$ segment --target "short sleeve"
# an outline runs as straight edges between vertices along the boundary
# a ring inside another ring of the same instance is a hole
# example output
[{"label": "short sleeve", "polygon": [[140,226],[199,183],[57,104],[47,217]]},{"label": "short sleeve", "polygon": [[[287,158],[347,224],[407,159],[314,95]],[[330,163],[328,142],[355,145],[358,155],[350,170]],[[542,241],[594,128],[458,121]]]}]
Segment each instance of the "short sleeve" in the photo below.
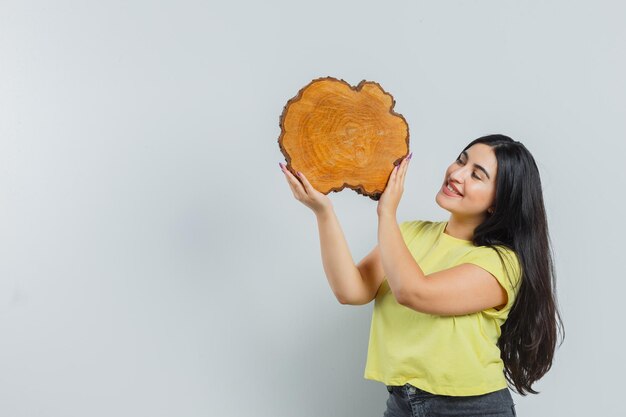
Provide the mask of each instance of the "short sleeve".
[{"label": "short sleeve", "polygon": [[414,227],[412,227],[415,222],[413,221],[404,221],[400,223],[399,224],[399,228],[403,237],[407,240],[406,238]]},{"label": "short sleeve", "polygon": [[399,224],[399,228],[404,239],[404,241],[408,243],[418,235],[426,222],[421,220],[412,220],[408,221],[404,221]]},{"label": "short sleeve", "polygon": [[507,303],[500,311],[493,308],[484,311],[485,314],[504,319],[507,317],[518,293],[521,279],[521,270],[517,255],[511,250],[507,248],[497,247],[502,259],[494,248],[481,246],[472,250],[461,258],[460,263],[470,263],[479,266],[493,275],[505,290],[508,297]]}]

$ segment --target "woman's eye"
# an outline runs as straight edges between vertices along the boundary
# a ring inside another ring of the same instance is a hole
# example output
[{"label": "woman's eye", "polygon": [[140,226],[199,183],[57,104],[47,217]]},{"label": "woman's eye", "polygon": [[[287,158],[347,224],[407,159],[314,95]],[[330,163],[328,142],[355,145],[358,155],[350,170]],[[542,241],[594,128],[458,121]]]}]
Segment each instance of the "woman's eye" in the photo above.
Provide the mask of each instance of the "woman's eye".
[{"label": "woman's eye", "polygon": [[475,174],[475,172],[473,172],[472,175],[473,177],[479,180],[481,179],[480,177]]},{"label": "woman's eye", "polygon": [[461,164],[463,163],[460,157],[456,159],[456,163],[457,162]]}]

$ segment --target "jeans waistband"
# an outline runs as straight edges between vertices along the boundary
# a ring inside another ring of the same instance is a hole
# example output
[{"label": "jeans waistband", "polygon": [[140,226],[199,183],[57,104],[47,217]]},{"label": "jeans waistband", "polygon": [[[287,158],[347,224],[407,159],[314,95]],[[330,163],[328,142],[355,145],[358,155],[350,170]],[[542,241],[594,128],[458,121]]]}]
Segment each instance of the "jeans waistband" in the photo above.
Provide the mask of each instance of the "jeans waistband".
[{"label": "jeans waistband", "polygon": [[434,396],[435,394],[422,390],[408,383],[407,383],[402,386],[387,385],[387,389],[389,393],[395,393],[399,394],[403,396],[413,395],[426,396]]}]

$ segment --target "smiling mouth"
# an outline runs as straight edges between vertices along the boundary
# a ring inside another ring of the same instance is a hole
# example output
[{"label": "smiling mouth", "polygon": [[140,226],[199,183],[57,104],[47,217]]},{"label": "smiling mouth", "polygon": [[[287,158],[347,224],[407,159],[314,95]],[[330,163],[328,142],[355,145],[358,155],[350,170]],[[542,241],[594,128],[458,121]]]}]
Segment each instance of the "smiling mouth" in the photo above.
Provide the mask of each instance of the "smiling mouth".
[{"label": "smiling mouth", "polygon": [[449,184],[450,183],[445,183],[442,187],[442,189],[443,193],[449,196],[454,197],[462,197],[462,194],[459,193],[454,190]]}]

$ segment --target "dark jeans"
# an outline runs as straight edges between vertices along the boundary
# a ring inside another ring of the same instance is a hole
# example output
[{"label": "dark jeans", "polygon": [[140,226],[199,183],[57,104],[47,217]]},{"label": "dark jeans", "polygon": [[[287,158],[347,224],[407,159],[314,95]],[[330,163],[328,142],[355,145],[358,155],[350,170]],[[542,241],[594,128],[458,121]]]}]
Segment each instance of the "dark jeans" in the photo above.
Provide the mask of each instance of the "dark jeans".
[{"label": "dark jeans", "polygon": [[403,386],[387,386],[389,397],[386,404],[387,408],[383,417],[446,417],[450,416],[477,417],[493,416],[504,417],[516,416],[513,400],[508,388],[481,395],[469,396],[450,396],[433,394],[422,390],[407,383]]}]

